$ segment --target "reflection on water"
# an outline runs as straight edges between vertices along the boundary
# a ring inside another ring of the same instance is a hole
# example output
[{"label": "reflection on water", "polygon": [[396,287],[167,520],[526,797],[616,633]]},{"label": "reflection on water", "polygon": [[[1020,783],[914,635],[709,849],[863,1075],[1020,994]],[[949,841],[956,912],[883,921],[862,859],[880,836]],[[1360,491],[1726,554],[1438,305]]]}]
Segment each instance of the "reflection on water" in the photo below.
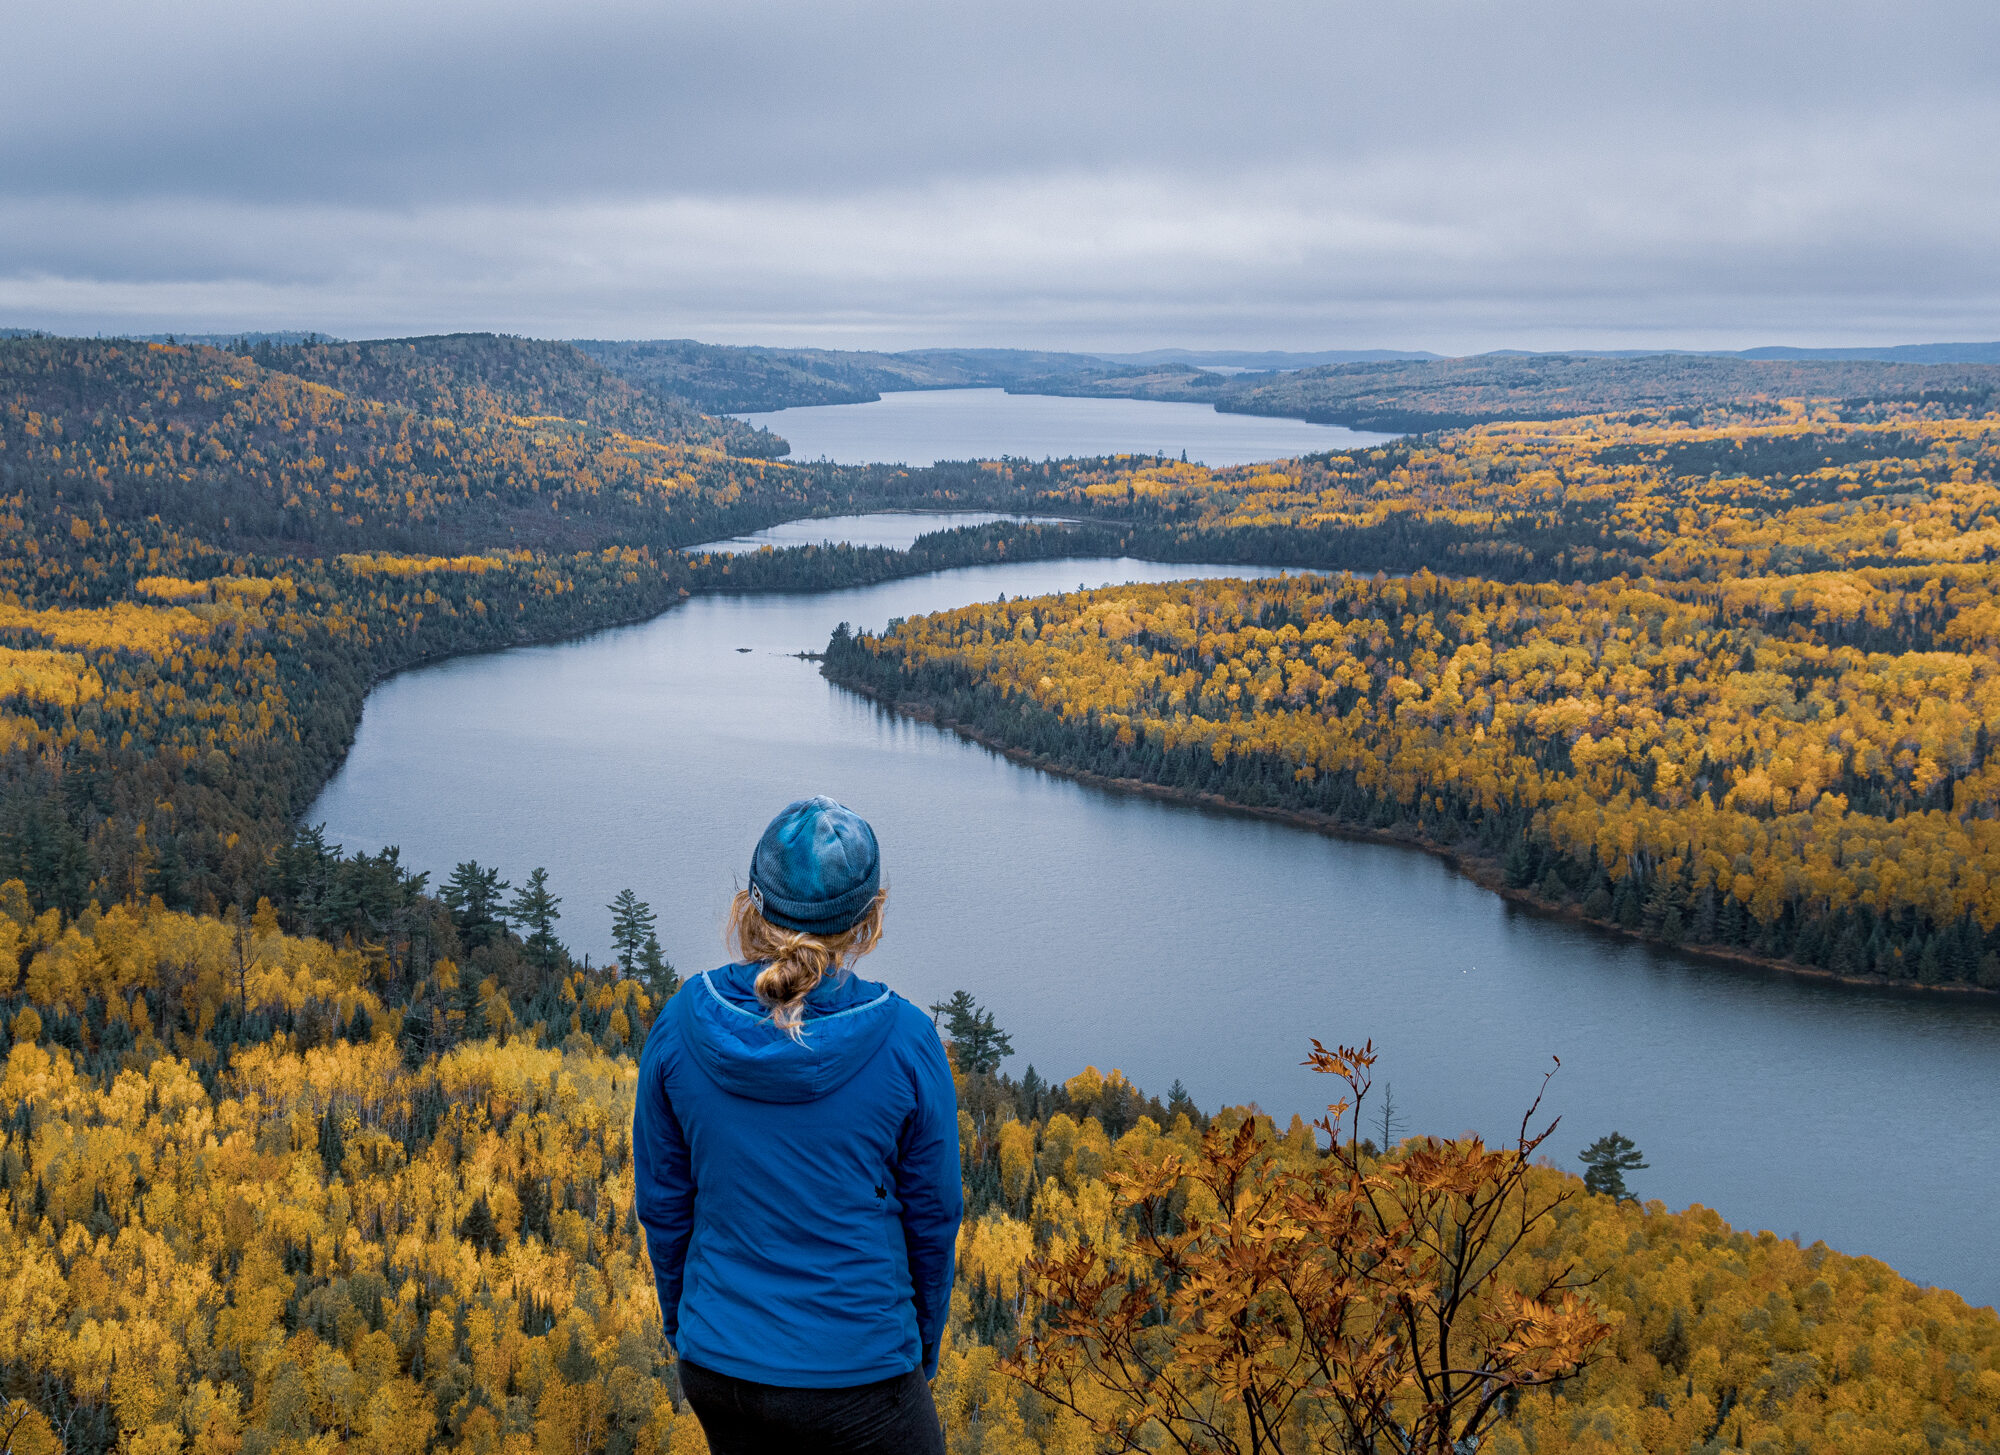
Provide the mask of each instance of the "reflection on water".
[{"label": "reflection on water", "polygon": [[351,759],[312,812],[350,849],[400,843],[408,859],[439,877],[466,856],[497,863],[513,881],[543,864],[564,901],[561,931],[576,950],[607,954],[610,898],[628,884],[659,909],[662,944],[684,970],[720,962],[719,924],[763,822],[788,799],[826,791],[857,807],[878,826],[891,890],[888,939],[871,968],[921,1004],[966,987],[991,1007],[1021,1053],[1007,1067],[1061,1078],[1095,1062],[1160,1093],[1178,1076],[1202,1105],[1254,1100],[1280,1117],[1315,1114],[1328,1090],[1298,1066],[1308,1038],[1374,1041],[1411,1130],[1509,1133],[1555,1055],[1563,1061],[1547,1102],[1564,1120],[1547,1151],[1573,1168],[1577,1150],[1614,1128],[1634,1138],[1652,1166],[1632,1179],[1640,1195],[1711,1204],[1736,1224],[1822,1239],[1990,1303],[2000,1291],[1991,1250],[1991,1198],[2000,1184],[2000,1013],[1988,1002],[1874,992],[1709,964],[1517,911],[1429,856],[1096,789],[1034,772],[934,727],[897,718],[828,684],[795,652],[818,648],[841,619],[863,625],[976,600],[1124,580],[1241,573],[1124,560],[986,566],[846,592],[697,598],[650,622],[569,643],[452,661],[399,676],[372,694]]}]

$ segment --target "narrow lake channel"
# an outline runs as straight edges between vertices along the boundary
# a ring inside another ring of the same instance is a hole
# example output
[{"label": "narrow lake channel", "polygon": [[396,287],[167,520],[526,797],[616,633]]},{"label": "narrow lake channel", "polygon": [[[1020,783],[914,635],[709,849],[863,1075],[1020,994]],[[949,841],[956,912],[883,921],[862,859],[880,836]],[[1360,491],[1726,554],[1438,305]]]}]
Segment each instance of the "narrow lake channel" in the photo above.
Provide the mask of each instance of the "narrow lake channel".
[{"label": "narrow lake channel", "polygon": [[1403,1131],[1510,1133],[1555,1055],[1562,1059],[1544,1108],[1564,1119],[1547,1151],[1573,1169],[1578,1149],[1613,1128],[1633,1137],[1652,1165],[1631,1179],[1641,1197],[1709,1204],[1738,1226],[1822,1240],[1990,1304],[2000,1293],[1995,1194],[2000,1188],[2000,1003],[1842,986],[1712,964],[1518,911],[1427,855],[1091,788],[1024,768],[938,728],[899,719],[825,682],[796,652],[819,649],[840,620],[863,626],[979,600],[1121,581],[1269,573],[1097,559],[981,567],[844,592],[696,598],[652,621],[560,644],[455,660],[399,675],[370,696],[352,756],[309,815],[349,849],[397,845],[438,880],[466,856],[497,864],[512,881],[543,864],[564,901],[561,934],[578,953],[607,955],[610,897],[627,885],[658,909],[663,946],[684,973],[720,963],[719,924],[760,826],[788,799],[826,791],[866,813],[880,832],[891,891],[888,940],[866,968],[922,1005],[963,986],[992,1008],[1018,1050],[1006,1069],[1062,1078],[1095,1063],[1160,1094],[1178,1077],[1202,1106],[1254,1101],[1283,1120],[1317,1112],[1330,1090],[1298,1066],[1309,1038],[1376,1042]]}]

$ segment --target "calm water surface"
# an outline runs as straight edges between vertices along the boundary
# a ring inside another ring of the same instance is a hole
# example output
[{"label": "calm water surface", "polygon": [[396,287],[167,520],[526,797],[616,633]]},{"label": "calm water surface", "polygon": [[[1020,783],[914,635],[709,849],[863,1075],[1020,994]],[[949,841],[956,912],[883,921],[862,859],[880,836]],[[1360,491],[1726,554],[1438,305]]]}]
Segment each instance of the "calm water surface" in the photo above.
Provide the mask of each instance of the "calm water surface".
[{"label": "calm water surface", "polygon": [[2000,1293],[1993,1248],[2000,1177],[2000,1013],[1989,1003],[1878,993],[1711,965],[1516,911],[1428,856],[1094,789],[1027,770],[938,729],[897,719],[830,685],[793,652],[820,647],[837,621],[866,625],[968,602],[1100,583],[1239,573],[1122,560],[986,566],[847,592],[697,598],[650,622],[563,644],[461,659],[400,675],[372,694],[349,762],[312,811],[350,849],[394,844],[436,877],[473,854],[515,881],[542,864],[565,899],[561,933],[579,953],[608,954],[610,897],[628,885],[657,907],[665,950],[684,971],[721,962],[720,923],[763,822],[790,798],[827,791],[868,815],[884,842],[891,933],[868,969],[922,1004],[965,986],[993,1009],[1019,1051],[1007,1069],[1064,1078],[1088,1063],[1118,1067],[1156,1093],[1179,1077],[1203,1106],[1253,1100],[1282,1118],[1319,1109],[1330,1087],[1298,1067],[1308,1039],[1375,1040],[1407,1131],[1510,1133],[1554,1055],[1563,1060],[1546,1105],[1564,1119],[1548,1150],[1572,1168],[1577,1150],[1613,1128],[1633,1136],[1652,1166],[1632,1179],[1640,1195],[1714,1206],[1737,1225],[1817,1238],[1991,1303]]},{"label": "calm water surface", "polygon": [[964,527],[986,525],[1000,520],[1053,521],[1061,518],[989,512],[877,512],[789,521],[756,532],[687,548],[690,552],[703,551],[730,555],[769,546],[777,548],[834,543],[907,549],[917,535]]},{"label": "calm water surface", "polygon": [[868,404],[813,406],[739,416],[785,437],[796,460],[827,458],[842,464],[891,463],[922,467],[943,460],[1018,458],[1036,460],[1125,453],[1187,455],[1191,461],[1222,467],[1376,444],[1395,437],[1285,419],[1219,413],[1209,405],[1121,399],[1090,399],[1008,394],[998,388],[894,392]]}]

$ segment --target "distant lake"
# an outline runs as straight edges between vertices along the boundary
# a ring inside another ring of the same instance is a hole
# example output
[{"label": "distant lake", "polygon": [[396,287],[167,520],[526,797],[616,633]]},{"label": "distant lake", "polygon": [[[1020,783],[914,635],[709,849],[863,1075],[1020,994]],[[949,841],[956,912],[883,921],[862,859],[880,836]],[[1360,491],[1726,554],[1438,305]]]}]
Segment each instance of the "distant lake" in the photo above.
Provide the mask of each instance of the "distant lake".
[{"label": "distant lake", "polygon": [[1036,460],[1121,454],[1159,454],[1221,468],[1378,444],[1396,437],[1286,419],[1219,413],[1208,405],[1121,399],[1093,399],[1009,394],[997,388],[890,392],[874,403],[804,407],[738,416],[785,437],[796,460],[828,459],[841,464],[888,463],[921,467],[945,460],[1013,458]]},{"label": "distant lake", "polygon": [[686,548],[690,552],[733,554],[769,547],[778,548],[833,543],[904,550],[921,534],[993,523],[1002,520],[1050,521],[1057,517],[1016,515],[991,512],[878,512],[794,520],[752,533]]}]

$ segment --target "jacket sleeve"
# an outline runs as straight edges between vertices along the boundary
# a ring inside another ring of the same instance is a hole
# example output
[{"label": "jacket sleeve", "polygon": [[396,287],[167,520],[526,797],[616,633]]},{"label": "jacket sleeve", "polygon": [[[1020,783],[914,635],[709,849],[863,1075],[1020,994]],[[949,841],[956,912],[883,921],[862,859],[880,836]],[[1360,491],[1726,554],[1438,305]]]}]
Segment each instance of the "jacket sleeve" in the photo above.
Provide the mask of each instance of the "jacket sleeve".
[{"label": "jacket sleeve", "polygon": [[926,1380],[936,1376],[941,1339],[948,1316],[954,1276],[955,1244],[963,1209],[956,1094],[949,1063],[928,1019],[917,1014],[922,1030],[913,1068],[917,1103],[904,1126],[895,1171]]},{"label": "jacket sleeve", "polygon": [[648,1251],[653,1267],[665,1336],[670,1344],[677,1338],[679,1305],[696,1195],[686,1140],[669,1098],[656,1034],[642,1059],[635,1111],[633,1144],[636,1212],[646,1231]]}]

